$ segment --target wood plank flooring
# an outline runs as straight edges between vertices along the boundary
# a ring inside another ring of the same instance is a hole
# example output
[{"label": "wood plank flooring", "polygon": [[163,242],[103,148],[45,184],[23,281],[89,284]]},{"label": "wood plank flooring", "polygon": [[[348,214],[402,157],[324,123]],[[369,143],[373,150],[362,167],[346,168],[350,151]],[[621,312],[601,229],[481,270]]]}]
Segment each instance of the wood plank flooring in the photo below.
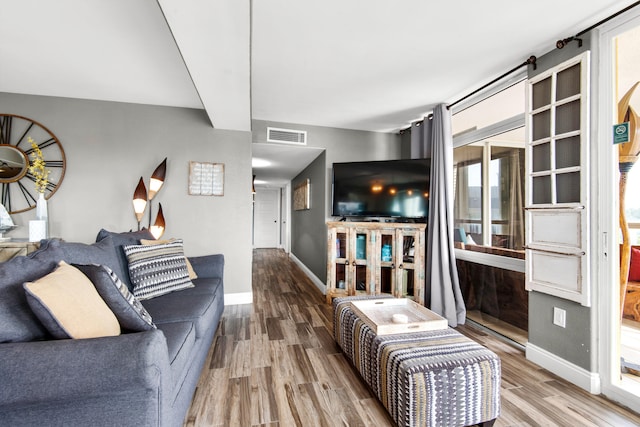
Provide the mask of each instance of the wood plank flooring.
[{"label": "wood plank flooring", "polygon": [[[227,306],[185,422],[187,426],[394,426],[384,409],[340,352],[332,337],[331,307],[325,303],[324,297],[302,271],[280,249],[254,250],[253,271],[253,304]],[[494,426],[640,426],[640,416],[613,403],[603,397],[591,395],[526,360],[522,352],[495,338],[469,326],[461,326],[457,330],[496,352],[502,360],[502,413]]]}]

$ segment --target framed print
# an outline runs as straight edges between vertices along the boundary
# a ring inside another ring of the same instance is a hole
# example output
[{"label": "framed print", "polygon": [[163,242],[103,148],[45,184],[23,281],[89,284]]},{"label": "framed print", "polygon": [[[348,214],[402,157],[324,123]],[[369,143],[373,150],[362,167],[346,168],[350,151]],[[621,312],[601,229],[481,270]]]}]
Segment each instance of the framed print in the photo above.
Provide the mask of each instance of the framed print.
[{"label": "framed print", "polygon": [[218,163],[198,162],[192,161],[189,164],[189,174],[188,195],[215,196],[224,196],[224,163]]}]

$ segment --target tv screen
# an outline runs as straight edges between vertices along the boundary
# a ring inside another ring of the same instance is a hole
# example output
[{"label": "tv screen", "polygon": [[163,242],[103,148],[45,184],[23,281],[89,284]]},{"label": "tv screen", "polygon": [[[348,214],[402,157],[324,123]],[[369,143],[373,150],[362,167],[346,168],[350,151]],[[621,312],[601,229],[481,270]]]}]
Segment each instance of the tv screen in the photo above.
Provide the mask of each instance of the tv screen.
[{"label": "tv screen", "polygon": [[333,163],[333,200],[332,215],[343,217],[392,217],[418,219],[427,218],[430,174],[430,159],[408,159],[404,160]]}]

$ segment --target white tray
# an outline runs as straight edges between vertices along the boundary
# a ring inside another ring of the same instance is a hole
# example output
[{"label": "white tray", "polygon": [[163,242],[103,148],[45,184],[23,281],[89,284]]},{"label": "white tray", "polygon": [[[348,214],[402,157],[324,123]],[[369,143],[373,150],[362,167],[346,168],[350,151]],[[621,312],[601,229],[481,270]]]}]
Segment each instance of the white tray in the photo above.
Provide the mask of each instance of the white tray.
[{"label": "white tray", "polygon": [[[373,299],[351,302],[353,310],[366,323],[370,326],[377,335],[382,335],[448,329],[448,324],[447,320],[437,314],[407,298],[387,298],[385,299]],[[394,314],[399,314],[407,316],[408,323],[395,323],[392,319]]]}]

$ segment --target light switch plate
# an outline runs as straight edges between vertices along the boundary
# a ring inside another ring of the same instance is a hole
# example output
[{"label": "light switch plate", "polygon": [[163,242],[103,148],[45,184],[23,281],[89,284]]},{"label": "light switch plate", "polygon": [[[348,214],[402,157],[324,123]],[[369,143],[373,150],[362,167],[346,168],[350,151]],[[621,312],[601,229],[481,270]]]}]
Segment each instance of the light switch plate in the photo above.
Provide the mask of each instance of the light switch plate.
[{"label": "light switch plate", "polygon": [[566,328],[566,311],[557,307],[554,307],[553,318],[553,324],[561,327]]}]

